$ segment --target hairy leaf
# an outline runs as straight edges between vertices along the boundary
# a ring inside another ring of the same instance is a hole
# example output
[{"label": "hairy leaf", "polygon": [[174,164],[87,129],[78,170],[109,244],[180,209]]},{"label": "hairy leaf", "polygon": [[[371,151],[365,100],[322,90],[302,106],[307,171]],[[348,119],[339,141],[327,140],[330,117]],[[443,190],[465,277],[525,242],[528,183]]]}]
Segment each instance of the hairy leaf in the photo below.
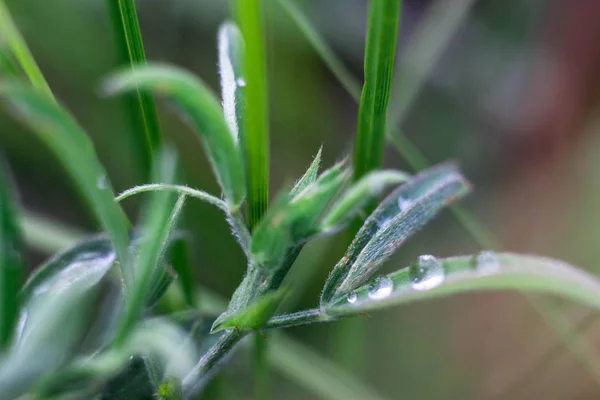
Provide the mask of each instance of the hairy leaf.
[{"label": "hairy leaf", "polygon": [[304,189],[315,181],[317,177],[321,159],[322,151],[322,147],[321,147],[307,170],[303,176],[296,182],[290,192],[290,198],[293,198]]},{"label": "hairy leaf", "polygon": [[389,195],[367,219],[349,247],[345,255],[335,267],[327,280],[321,299],[322,304],[326,304],[333,299],[344,295],[369,280],[377,271],[382,264],[404,241],[421,228],[445,206],[468,192],[469,184],[453,165],[442,165],[421,172]]}]

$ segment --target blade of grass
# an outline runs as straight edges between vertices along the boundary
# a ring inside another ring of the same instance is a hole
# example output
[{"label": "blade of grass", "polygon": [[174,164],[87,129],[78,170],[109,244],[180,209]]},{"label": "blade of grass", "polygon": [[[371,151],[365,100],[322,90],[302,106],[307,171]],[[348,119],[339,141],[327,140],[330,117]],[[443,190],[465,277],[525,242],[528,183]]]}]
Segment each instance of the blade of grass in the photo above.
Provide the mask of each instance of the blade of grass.
[{"label": "blade of grass", "polygon": [[[380,395],[330,360],[306,346],[283,334],[277,333],[272,336],[272,351],[268,351],[268,359],[272,366],[291,380],[303,386],[316,395],[328,400],[369,399],[384,399]],[[26,240],[31,247],[43,252],[52,252],[63,249],[74,244],[85,237],[84,233],[74,228],[50,219],[41,218],[36,214],[26,211],[21,222]],[[213,313],[221,313],[227,305],[226,300],[202,286],[200,303],[203,310]],[[51,242],[46,239],[53,232],[60,232]]]},{"label": "blade of grass", "polygon": [[268,202],[269,160],[269,141],[267,95],[266,56],[265,58],[265,37],[263,17],[263,0],[239,0],[236,4],[236,10],[237,20],[246,46],[243,58],[243,65],[246,76],[245,86],[246,104],[242,118],[244,138],[243,138],[246,168],[247,190],[247,221],[251,232],[266,211]]},{"label": "blade of grass", "polygon": [[[139,247],[135,270],[135,275],[125,307],[115,335],[114,345],[118,348],[126,341],[142,311],[150,289],[149,283],[154,270],[162,267],[159,263],[166,250],[170,234],[173,229],[186,197],[181,195],[173,207],[174,193],[169,191],[159,191],[154,194],[143,215],[143,240]],[[156,165],[156,178],[170,183],[174,178],[176,171],[176,154],[172,151],[161,152],[161,157],[157,158]]]},{"label": "blade of grass", "polygon": [[33,86],[42,93],[54,100],[54,96],[50,88],[33,57],[26,43],[16,26],[6,5],[4,0],[0,0],[0,37],[5,41]]},{"label": "blade of grass", "polygon": [[400,0],[371,0],[369,9],[364,67],[364,82],[359,107],[357,127],[354,149],[354,180],[358,179],[370,171],[379,168],[382,162],[385,136],[386,114],[390,95],[392,76],[394,65],[397,33],[400,16]]},{"label": "blade of grass", "polygon": [[[161,133],[155,104],[152,94],[137,90],[124,99],[133,137],[137,143],[136,148],[139,152],[144,175],[149,173],[153,155],[161,145]],[[146,64],[146,58],[138,20],[135,5],[133,0],[106,0],[110,13],[118,54],[118,61],[121,66],[129,65],[133,67]]]},{"label": "blade of grass", "polygon": [[123,212],[119,205],[115,202],[113,193],[107,178],[106,172],[100,163],[91,142],[83,130],[71,116],[57,103],[44,94],[36,91],[30,87],[10,82],[1,82],[0,87],[0,97],[10,108],[13,115],[26,125],[51,149],[75,182],[97,219],[109,234],[114,244],[120,263],[126,286],[131,281],[132,273],[127,250],[129,239],[126,222]]},{"label": "blade of grass", "polygon": [[20,213],[13,199],[13,190],[8,174],[6,163],[0,157],[0,352],[6,349],[11,342],[13,329],[16,323],[19,307],[18,295],[24,264],[24,251],[20,223],[19,224]]}]

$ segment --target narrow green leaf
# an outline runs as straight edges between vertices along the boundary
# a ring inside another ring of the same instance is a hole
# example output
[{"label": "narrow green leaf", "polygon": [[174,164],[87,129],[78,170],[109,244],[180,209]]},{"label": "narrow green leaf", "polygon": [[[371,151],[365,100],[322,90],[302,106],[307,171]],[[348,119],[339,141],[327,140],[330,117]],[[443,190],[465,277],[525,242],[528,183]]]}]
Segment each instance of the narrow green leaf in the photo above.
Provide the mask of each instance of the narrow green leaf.
[{"label": "narrow green leaf", "polygon": [[178,278],[177,274],[167,263],[160,263],[152,272],[150,280],[150,289],[147,296],[146,307],[152,307],[159,301],[166,292],[171,284]]},{"label": "narrow green leaf", "polygon": [[280,289],[276,291],[269,292],[255,300],[253,303],[222,320],[216,320],[210,332],[216,332],[224,329],[235,328],[242,331],[253,330],[258,330],[264,326],[274,314],[283,299],[288,291],[284,289]]},{"label": "narrow green leaf", "polygon": [[267,79],[265,49],[265,38],[263,16],[263,0],[238,0],[236,3],[237,19],[245,44],[243,67],[246,77],[245,93],[246,97],[246,106],[243,113],[244,149],[244,156],[246,165],[248,224],[251,232],[258,223],[267,209],[269,186],[269,136],[267,94]]},{"label": "narrow green leaf", "polygon": [[386,187],[390,185],[395,185],[409,179],[409,175],[402,172],[390,170],[385,170],[381,171],[375,171],[367,174],[346,191],[323,220],[322,225],[322,230],[335,229],[348,223],[372,200],[381,194]]},{"label": "narrow green leaf", "polygon": [[236,146],[225,120],[218,102],[205,84],[191,74],[181,69],[173,67],[155,65],[119,73],[113,76],[105,82],[104,88],[107,93],[116,93],[137,90],[150,90],[169,97],[181,111],[184,117],[198,132],[205,145],[213,170],[231,208],[238,208],[244,198],[245,192],[244,177],[240,152]]},{"label": "narrow green leaf", "polygon": [[368,21],[364,68],[364,83],[360,102],[354,153],[354,176],[356,180],[371,170],[377,169],[381,166],[385,139],[385,126],[387,107],[389,101],[395,54],[397,32],[400,14],[400,0],[372,0],[370,3]]},{"label": "narrow green leaf", "polygon": [[176,238],[172,241],[167,257],[171,265],[177,274],[179,284],[183,293],[186,305],[191,308],[196,307],[196,286],[193,274],[191,257],[189,249],[190,245],[186,237],[182,237],[180,238]]},{"label": "narrow green leaf", "polygon": [[2,38],[0,38],[0,77],[5,77],[15,78],[21,76],[21,71],[19,66],[17,62],[14,58],[12,54],[9,50],[5,43],[2,42]]},{"label": "narrow green leaf", "polygon": [[[150,293],[153,277],[157,268],[162,268],[161,261],[167,248],[169,237],[183,204],[182,196],[174,206],[174,193],[167,191],[161,191],[154,194],[143,213],[142,220],[141,242],[137,248],[137,256],[135,264],[135,277],[128,296],[120,323],[115,336],[115,343],[117,347],[121,346],[131,333],[144,307]],[[165,151],[156,156],[155,179],[169,183],[174,179],[176,171],[176,154],[172,151]]]},{"label": "narrow green leaf", "polygon": [[600,309],[600,281],[595,277],[563,262],[543,257],[505,253],[494,253],[485,251],[475,256],[463,256],[437,260],[434,256],[422,256],[409,267],[377,279],[374,284],[360,287],[346,296],[337,300],[326,308],[326,314],[341,316],[360,313],[404,303],[452,294],[484,290],[517,290],[539,292],[553,294],[593,308]]},{"label": "narrow green leaf", "polygon": [[19,221],[20,217],[20,211],[13,199],[13,189],[8,172],[7,164],[0,157],[0,352],[7,347],[11,340],[19,308],[19,302],[17,296],[23,274],[25,250]]},{"label": "narrow green leaf", "polygon": [[54,99],[53,94],[30,51],[25,41],[16,26],[6,5],[4,0],[0,0],[0,37],[11,50],[17,61],[35,89],[50,99]]},{"label": "narrow green leaf", "polygon": [[293,187],[290,191],[289,195],[292,199],[309,185],[313,183],[316,179],[318,175],[318,172],[321,160],[322,151],[322,147],[321,147],[307,170],[303,176],[295,183]]},{"label": "narrow green leaf", "polygon": [[446,205],[467,193],[469,186],[466,180],[454,166],[442,165],[424,171],[414,177],[389,195],[368,218],[352,242],[345,255],[335,267],[327,281],[321,299],[322,305],[337,297],[342,296],[369,280],[387,258],[409,237],[420,229]]},{"label": "narrow green leaf", "polygon": [[18,83],[2,82],[0,86],[0,96],[14,116],[34,131],[38,136],[55,154],[69,173],[104,229],[110,236],[121,264],[122,273],[127,285],[130,281],[132,274],[128,260],[127,246],[129,241],[126,222],[123,211],[115,201],[106,172],[99,162],[91,142],[85,133],[72,117],[58,104],[44,95],[37,92],[32,88]]},{"label": "narrow green leaf", "polygon": [[[129,118],[132,125],[131,129],[137,144],[136,149],[140,151],[144,175],[148,173],[152,165],[152,157],[161,145],[161,135],[159,122],[153,95],[136,90],[129,98],[125,99]],[[128,65],[132,67],[146,64],[146,58],[134,1],[130,0],[106,0],[111,17],[120,66]]]},{"label": "narrow green leaf", "polygon": [[244,129],[242,118],[245,106],[245,92],[246,81],[243,72],[244,43],[241,33],[238,28],[234,23],[228,22],[221,25],[218,35],[218,45],[219,67],[222,102],[225,119],[236,144],[244,137],[244,133],[239,131]]}]

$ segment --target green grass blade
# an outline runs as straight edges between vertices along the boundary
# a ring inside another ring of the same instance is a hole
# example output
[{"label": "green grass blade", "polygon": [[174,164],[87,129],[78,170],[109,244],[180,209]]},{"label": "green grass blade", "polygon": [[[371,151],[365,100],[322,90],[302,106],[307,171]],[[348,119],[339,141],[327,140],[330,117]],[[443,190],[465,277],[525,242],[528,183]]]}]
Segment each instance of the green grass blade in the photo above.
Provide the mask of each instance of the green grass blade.
[{"label": "green grass blade", "polygon": [[322,147],[321,147],[307,170],[304,175],[300,178],[298,180],[291,189],[289,194],[290,198],[294,198],[297,195],[308,186],[313,183],[316,179],[318,175],[318,171],[320,166],[322,151]]},{"label": "green grass blade", "polygon": [[12,339],[12,333],[17,319],[19,304],[17,294],[20,286],[23,273],[25,252],[20,223],[20,213],[13,199],[13,189],[9,177],[6,163],[0,158],[0,352],[6,348]]},{"label": "green grass blade", "polygon": [[98,159],[92,144],[82,129],[70,115],[57,103],[30,87],[15,83],[3,82],[0,86],[0,98],[9,108],[13,115],[35,132],[42,141],[52,150],[68,172],[85,198],[89,207],[95,214],[97,219],[110,236],[121,264],[125,284],[132,275],[129,269],[127,246],[129,242],[126,222],[122,210],[116,202],[105,171]]},{"label": "green grass blade", "polygon": [[258,223],[266,211],[268,203],[269,181],[269,132],[267,98],[267,86],[264,25],[263,20],[263,0],[240,0],[236,2],[237,19],[245,44],[245,49],[243,65],[246,76],[245,92],[246,96],[246,106],[243,113],[244,149],[244,155],[246,166],[247,192],[247,220],[251,232]]},{"label": "green grass blade", "polygon": [[438,260],[432,256],[422,256],[409,267],[380,278],[373,284],[360,287],[345,297],[340,299],[325,310],[327,314],[340,316],[357,314],[395,305],[452,294],[485,290],[515,290],[553,294],[596,309],[600,309],[600,281],[592,275],[560,261],[544,257],[506,253],[483,252],[475,256],[463,256]]},{"label": "green grass blade", "polygon": [[[137,148],[141,157],[144,174],[148,174],[152,163],[152,157],[161,144],[161,133],[155,103],[151,94],[142,92],[138,90],[125,99],[126,106],[134,137],[137,142]],[[106,0],[112,21],[119,62],[121,66],[129,65],[132,67],[146,64],[146,58],[134,1],[130,0]]]},{"label": "green grass blade", "polygon": [[[131,333],[145,306],[151,287],[151,279],[155,270],[163,267],[160,263],[167,247],[170,234],[176,222],[177,217],[183,205],[183,201],[175,203],[174,193],[169,191],[155,192],[146,208],[144,209],[141,235],[142,239],[137,251],[138,254],[135,267],[135,275],[120,322],[115,335],[115,343],[117,347],[121,346]],[[169,183],[175,178],[176,170],[176,154],[171,151],[164,151],[156,159],[156,166],[155,179]]]},{"label": "green grass blade", "polygon": [[18,30],[12,18],[4,0],[0,0],[0,37],[8,45],[21,67],[33,86],[39,91],[54,100],[53,94],[38,66],[33,57],[22,36]]},{"label": "green grass blade", "polygon": [[104,88],[107,93],[117,93],[135,90],[150,90],[169,97],[181,111],[184,117],[196,130],[203,142],[214,172],[228,202],[230,208],[237,209],[243,201],[245,194],[245,188],[241,154],[234,141],[225,120],[219,103],[204,83],[186,71],[174,67],[160,66],[144,66],[131,71],[124,71],[113,76],[105,82]]},{"label": "green grass blade", "polygon": [[381,165],[382,161],[385,137],[386,113],[390,95],[396,45],[396,39],[400,15],[400,0],[372,0],[370,3],[367,30],[367,37],[364,66],[364,83],[360,102],[354,152],[354,175],[355,181],[371,170],[378,169]]}]

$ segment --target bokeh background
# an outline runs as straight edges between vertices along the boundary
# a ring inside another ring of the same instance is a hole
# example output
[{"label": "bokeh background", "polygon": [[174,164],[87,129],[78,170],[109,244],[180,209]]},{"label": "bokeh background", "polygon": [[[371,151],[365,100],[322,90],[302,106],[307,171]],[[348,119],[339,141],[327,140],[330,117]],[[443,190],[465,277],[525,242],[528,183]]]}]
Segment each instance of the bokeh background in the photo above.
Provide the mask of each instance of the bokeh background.
[{"label": "bokeh background", "polygon": [[[541,254],[560,258],[593,272],[600,273],[600,116],[598,106],[600,67],[600,2],[595,0],[404,0],[399,36],[392,113],[401,114],[400,129],[431,163],[456,159],[476,188],[462,204],[496,237],[498,249]],[[600,326],[591,311],[549,298],[527,298],[516,292],[459,295],[406,306],[363,317],[364,332],[350,337],[348,323],[302,327],[286,332],[339,362],[386,397],[408,399],[591,399],[600,397],[600,370],[595,367]],[[14,0],[8,2],[18,24],[55,93],[90,134],[117,192],[144,182],[121,100],[102,98],[99,88],[103,78],[119,66],[105,0]],[[275,0],[267,2],[266,16],[271,139],[271,194],[301,175],[322,143],[325,166],[337,161],[351,151],[358,106],[320,59],[298,28]],[[227,18],[226,0],[139,0],[137,4],[147,55],[150,61],[172,63],[192,70],[218,92],[216,37],[217,26]],[[10,161],[25,208],[87,231],[98,229],[62,168],[36,138],[4,113],[0,115],[0,146]],[[209,206],[189,200],[183,224],[192,232],[196,280],[228,297],[239,282],[245,269],[245,262],[221,215]],[[367,2],[363,0],[296,0],[300,8],[356,78],[362,77]],[[404,266],[421,253],[443,256],[476,252],[478,245],[448,211],[403,246],[386,265],[388,272]],[[347,238],[342,236],[308,245],[291,275],[303,289],[293,296],[288,308],[315,306],[324,278],[343,253]],[[213,192],[218,191],[199,141],[164,103],[158,105],[164,132],[179,150],[187,184]],[[249,398],[250,382],[243,356],[223,373],[235,377],[236,385],[214,389],[225,397]],[[292,380],[272,371],[273,398],[312,398],[312,394]],[[392,144],[387,147],[385,166],[411,171],[410,166]],[[535,308],[542,301],[556,314],[545,320]],[[140,197],[125,202],[127,213],[136,216]],[[32,266],[48,255],[32,251]]]}]

